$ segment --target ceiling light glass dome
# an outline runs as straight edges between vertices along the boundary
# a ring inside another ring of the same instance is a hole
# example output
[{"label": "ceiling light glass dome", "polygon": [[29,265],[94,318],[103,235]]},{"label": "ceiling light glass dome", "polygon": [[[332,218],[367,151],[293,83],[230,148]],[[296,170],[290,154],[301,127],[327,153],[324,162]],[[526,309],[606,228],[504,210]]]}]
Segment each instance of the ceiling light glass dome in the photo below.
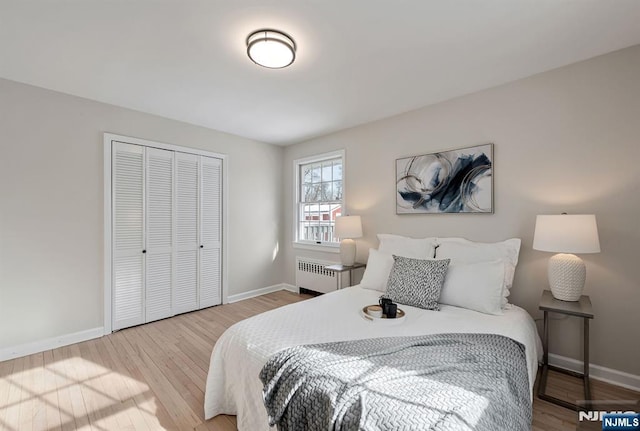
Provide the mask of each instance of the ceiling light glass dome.
[{"label": "ceiling light glass dome", "polygon": [[276,69],[286,67],[292,64],[295,59],[296,45],[292,38],[284,33],[274,30],[263,29],[250,34],[247,38],[247,53],[250,59],[257,64],[264,67]]}]

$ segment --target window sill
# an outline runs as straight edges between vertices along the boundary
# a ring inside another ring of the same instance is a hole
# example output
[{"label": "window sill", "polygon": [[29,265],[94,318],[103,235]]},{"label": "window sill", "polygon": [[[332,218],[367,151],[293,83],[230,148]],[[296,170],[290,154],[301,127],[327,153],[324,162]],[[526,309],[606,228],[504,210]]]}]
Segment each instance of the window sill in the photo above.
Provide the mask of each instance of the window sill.
[{"label": "window sill", "polygon": [[296,249],[312,250],[314,251],[330,253],[334,253],[338,254],[340,251],[339,244],[313,244],[309,243],[293,242],[293,248]]}]

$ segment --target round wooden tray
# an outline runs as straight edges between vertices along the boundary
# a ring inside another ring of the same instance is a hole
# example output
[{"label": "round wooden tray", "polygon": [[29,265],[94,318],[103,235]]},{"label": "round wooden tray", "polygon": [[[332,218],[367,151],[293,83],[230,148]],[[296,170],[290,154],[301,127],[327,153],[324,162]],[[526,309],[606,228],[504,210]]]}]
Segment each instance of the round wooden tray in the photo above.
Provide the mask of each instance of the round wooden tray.
[{"label": "round wooden tray", "polygon": [[366,313],[367,308],[373,305],[379,305],[377,304],[371,304],[367,305],[361,309],[361,315],[367,320],[374,323],[381,323],[385,324],[398,323],[404,320],[406,315],[402,309],[398,308],[396,318],[388,318],[383,313],[382,317],[375,317],[370,315]]}]

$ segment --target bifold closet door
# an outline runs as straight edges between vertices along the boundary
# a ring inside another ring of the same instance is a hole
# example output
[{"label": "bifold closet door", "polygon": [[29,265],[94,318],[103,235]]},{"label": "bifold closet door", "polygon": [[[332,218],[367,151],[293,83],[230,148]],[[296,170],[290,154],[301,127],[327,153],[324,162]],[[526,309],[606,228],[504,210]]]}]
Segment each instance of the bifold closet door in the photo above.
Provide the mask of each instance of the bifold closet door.
[{"label": "bifold closet door", "polygon": [[153,148],[146,148],[146,206],[145,210],[146,240],[145,301],[145,323],[172,316],[173,257],[174,183],[173,179],[174,161],[174,152]]},{"label": "bifold closet door", "polygon": [[112,321],[114,330],[145,323],[144,309],[145,262],[144,255],[144,212],[145,170],[144,147],[117,142],[112,143],[112,246],[113,252],[112,275],[113,284]]},{"label": "bifold closet door", "polygon": [[221,303],[222,187],[222,160],[211,157],[112,141],[112,329],[116,330],[219,304]]},{"label": "bifold closet door", "polygon": [[173,293],[174,309],[174,314],[195,310],[199,308],[198,282],[199,230],[199,176],[200,156],[176,152],[175,156],[176,160],[176,223],[176,275]]},{"label": "bifold closet door", "polygon": [[200,256],[200,287],[199,308],[221,304],[221,281],[222,207],[221,203],[222,189],[222,160],[214,158],[201,156],[200,160],[201,166],[201,189],[200,200],[201,204],[200,213],[201,217],[200,224],[201,233]]},{"label": "bifold closet door", "polygon": [[176,276],[174,288],[174,313],[181,313],[220,304],[221,300],[221,219],[222,167],[220,159],[181,153],[176,153]]}]

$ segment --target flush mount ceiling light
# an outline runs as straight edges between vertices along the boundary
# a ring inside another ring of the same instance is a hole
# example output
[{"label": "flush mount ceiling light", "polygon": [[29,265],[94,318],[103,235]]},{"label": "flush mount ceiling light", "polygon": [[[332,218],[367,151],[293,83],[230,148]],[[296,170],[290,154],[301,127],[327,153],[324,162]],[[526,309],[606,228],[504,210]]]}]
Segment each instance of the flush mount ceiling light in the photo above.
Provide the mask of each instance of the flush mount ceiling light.
[{"label": "flush mount ceiling light", "polygon": [[252,61],[261,66],[274,69],[283,68],[292,64],[295,59],[296,45],[293,39],[284,33],[276,30],[263,29],[252,33],[248,36],[246,41],[247,47],[247,54]]}]

